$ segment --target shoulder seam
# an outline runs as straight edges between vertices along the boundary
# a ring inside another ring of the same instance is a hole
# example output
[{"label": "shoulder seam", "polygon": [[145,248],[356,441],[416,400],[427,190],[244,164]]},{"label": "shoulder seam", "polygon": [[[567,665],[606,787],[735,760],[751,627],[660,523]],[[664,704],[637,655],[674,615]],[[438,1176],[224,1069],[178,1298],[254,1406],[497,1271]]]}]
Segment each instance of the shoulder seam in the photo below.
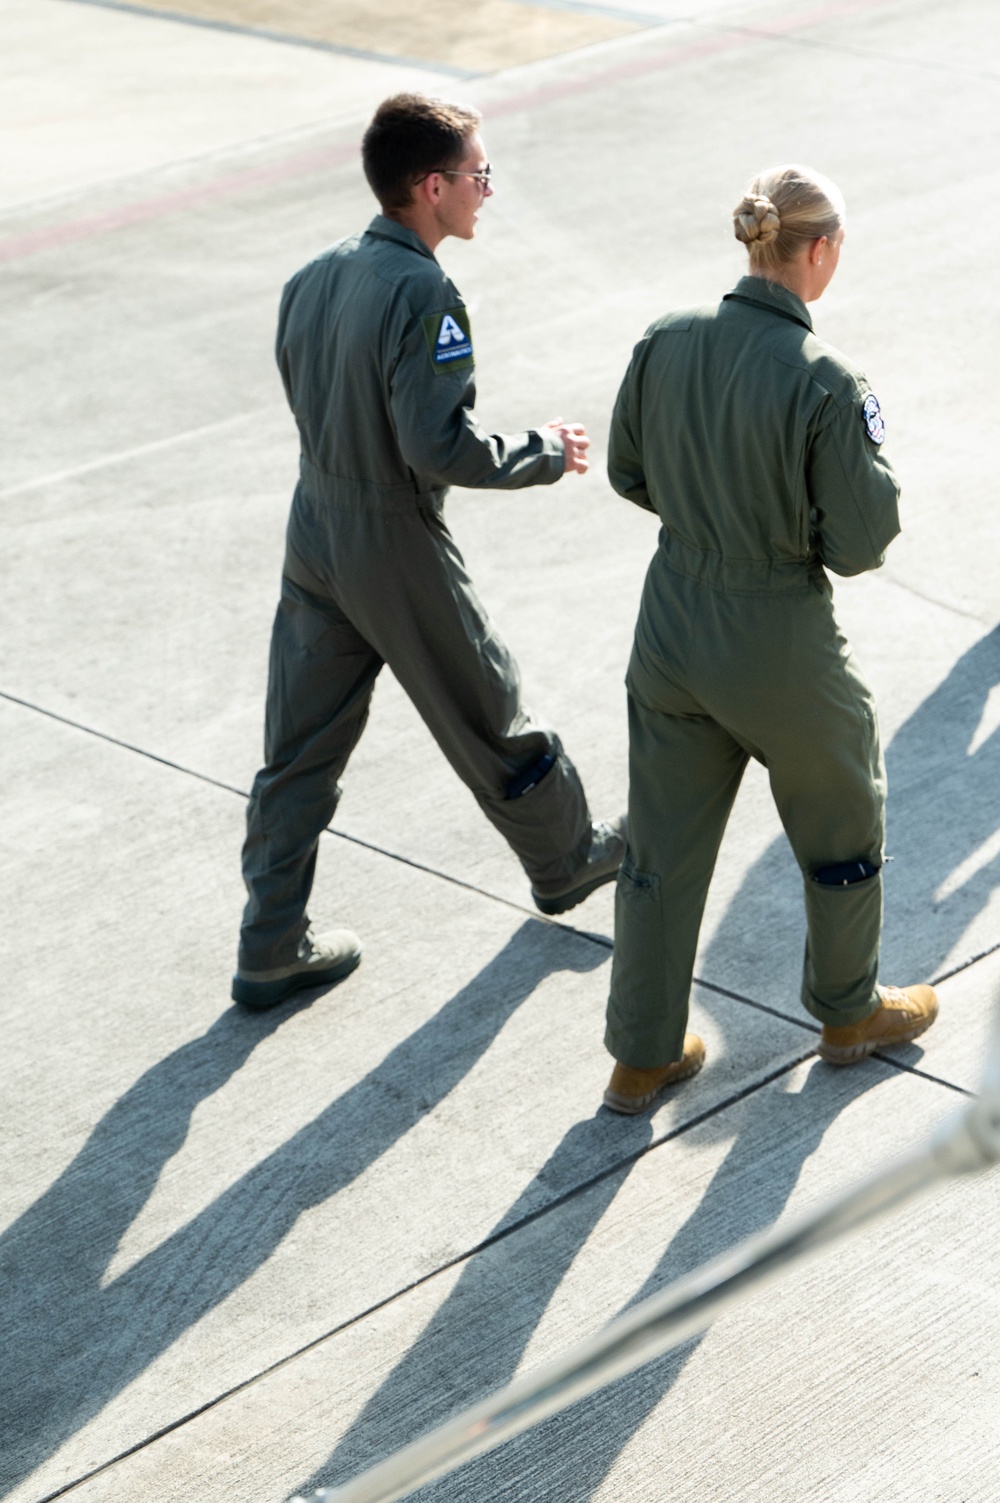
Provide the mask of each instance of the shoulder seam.
[{"label": "shoulder seam", "polygon": [[[386,285],[399,292],[414,316],[423,316],[439,311],[446,311],[451,307],[466,307],[464,301],[445,271],[437,262],[428,262],[425,270],[423,266],[408,268],[405,275],[399,278],[388,275],[374,263],[369,268],[372,275]],[[426,289],[433,285],[438,297],[445,288],[453,295],[448,301],[443,301],[434,307],[425,307],[418,315],[411,292],[416,288]]]},{"label": "shoulder seam", "polygon": [[772,360],[786,367],[800,372],[808,381],[833,398],[838,408],[848,405],[859,393],[857,378],[851,372],[843,371],[844,385],[843,391],[838,393],[834,386],[823,380],[805,359],[794,359],[772,350],[770,356]]}]

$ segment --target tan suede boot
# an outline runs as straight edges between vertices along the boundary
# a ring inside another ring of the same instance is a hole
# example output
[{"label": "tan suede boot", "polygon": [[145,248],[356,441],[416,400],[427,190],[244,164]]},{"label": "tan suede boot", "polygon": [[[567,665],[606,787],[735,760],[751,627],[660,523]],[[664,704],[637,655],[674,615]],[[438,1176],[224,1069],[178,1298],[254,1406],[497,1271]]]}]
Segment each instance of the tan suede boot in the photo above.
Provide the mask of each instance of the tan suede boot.
[{"label": "tan suede boot", "polygon": [[604,1104],[617,1113],[629,1115],[639,1114],[648,1108],[665,1089],[696,1074],[704,1063],[705,1045],[699,1036],[686,1032],[684,1039],[684,1050],[681,1060],[650,1070],[637,1069],[620,1063],[615,1064],[610,1083],[604,1094]]},{"label": "tan suede boot", "polygon": [[299,990],[331,986],[351,973],[360,962],[362,951],[361,941],[351,930],[332,930],[316,937],[310,928],[299,943],[297,959],[279,968],[257,971],[238,968],[232,980],[231,995],[233,1000],[253,1011],[261,1011],[277,1005]]},{"label": "tan suede boot", "polygon": [[859,1023],[843,1027],[824,1025],[818,1053],[826,1062],[837,1065],[853,1064],[880,1048],[913,1040],[931,1026],[937,1015],[939,1005],[937,995],[932,987],[924,984],[901,988],[889,986],[876,987],[882,1004],[873,1015]]}]

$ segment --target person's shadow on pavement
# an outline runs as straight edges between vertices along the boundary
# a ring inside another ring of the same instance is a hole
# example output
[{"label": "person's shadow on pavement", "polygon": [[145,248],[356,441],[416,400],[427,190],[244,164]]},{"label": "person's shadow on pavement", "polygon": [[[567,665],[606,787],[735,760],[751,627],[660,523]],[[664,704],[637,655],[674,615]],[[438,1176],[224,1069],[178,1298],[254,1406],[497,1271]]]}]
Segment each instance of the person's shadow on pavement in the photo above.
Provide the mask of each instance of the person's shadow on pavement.
[{"label": "person's shadow on pavement", "polygon": [[[887,914],[884,977],[898,985],[934,974],[988,901],[1000,877],[1000,854],[990,856],[988,843],[1000,825],[1000,729],[979,736],[990,693],[1000,684],[999,627],[976,642],[896,733],[885,753],[889,772],[889,846],[896,859],[886,872]],[[549,1218],[471,1259],[453,1291],[329,1457],[299,1491],[338,1484],[508,1380],[567,1268],[630,1170],[629,1164],[561,1210],[554,1244]],[[702,1199],[631,1304],[778,1218],[808,1157],[839,1110],[885,1077],[876,1064],[840,1074],[816,1062],[801,1094],[789,1094],[777,1083],[738,1108],[745,1122]],[[669,1389],[698,1345],[697,1340],[507,1446],[413,1495],[440,1503],[451,1498],[581,1503],[597,1489],[627,1441]],[[698,969],[710,983],[733,954],[767,946],[788,950],[788,972],[799,963],[803,925],[800,876],[783,835],[749,869]],[[576,1126],[551,1161],[588,1139],[602,1114]],[[787,997],[789,1016],[797,1015],[797,988]],[[904,1058],[919,1059],[919,1046],[906,1046]],[[711,1127],[696,1128],[699,1142]]]},{"label": "person's shadow on pavement", "polygon": [[1000,850],[994,849],[1000,828],[1000,726],[990,730],[990,699],[1000,688],[1000,626],[982,637],[960,658],[938,688],[929,695],[894,735],[886,753],[889,789],[888,850],[894,859],[886,874],[886,936],[884,967],[888,981],[898,972],[908,981],[935,977],[972,958],[972,953],[954,953],[963,936],[987,906],[1000,880]]},{"label": "person's shadow on pavement", "polygon": [[[46,1193],[0,1236],[0,1316],[5,1332],[5,1356],[0,1373],[0,1412],[4,1441],[0,1493],[15,1487],[139,1375],[156,1357],[260,1268],[305,1211],[335,1196],[378,1160],[467,1075],[516,1011],[546,977],[560,971],[585,972],[607,962],[608,951],[552,926],[527,920],[480,973],[370,1072],[181,1228],[118,1276],[102,1282],[122,1237],[149,1198],[164,1164],[182,1146],[196,1105],[221,1088],[297,1007],[290,1003],[260,1017],[230,1009],[201,1037],[186,1044],[146,1072],[96,1126],[82,1149]],[[175,1416],[159,1411],[145,1427],[150,1433]]]},{"label": "person's shadow on pavement", "polygon": [[[296,1490],[306,1497],[317,1488],[343,1485],[352,1476],[509,1381],[561,1281],[634,1166],[631,1159],[562,1206],[473,1257],[417,1339],[369,1400],[327,1461]],[[885,1067],[868,1065],[840,1073],[816,1060],[799,1092],[788,1091],[788,1076],[690,1131],[700,1150],[739,1127],[728,1152],[690,1216],[667,1245],[652,1272],[622,1308],[627,1309],[745,1237],[772,1224],[783,1211],[806,1162],[839,1112],[884,1079]],[[699,1345],[699,1338],[488,1455],[413,1493],[414,1503],[469,1503],[470,1499],[524,1503],[583,1503],[600,1485],[629,1439],[668,1392]],[[541,1173],[546,1176],[565,1154],[575,1158],[583,1145],[605,1135],[611,1114],[602,1111],[593,1119],[575,1124]],[[615,1120],[624,1153],[639,1151],[651,1132],[648,1119]],[[615,1314],[614,1291],[597,1289],[591,1320],[573,1335],[581,1337]],[[516,1204],[502,1225],[516,1217]],[[530,1186],[521,1201],[531,1204]]]},{"label": "person's shadow on pavement", "polygon": [[[970,942],[968,954],[956,951],[965,933],[984,910],[1000,880],[1000,850],[992,850],[1000,828],[1000,731],[983,722],[992,693],[1000,686],[1000,626],[986,634],[959,658],[944,680],[901,725],[886,748],[888,782],[887,853],[891,859],[884,869],[885,913],[880,979],[895,986],[938,979],[984,947],[977,940]],[[743,992],[804,1020],[798,1005],[798,977],[804,932],[802,880],[784,834],[778,836],[748,870],[698,963],[697,972],[704,980]],[[753,983],[738,971],[739,957],[749,960]]]},{"label": "person's shadow on pavement", "polygon": [[[992,851],[1000,824],[1000,729],[990,729],[987,711],[991,695],[1000,685],[1000,627],[976,642],[897,731],[886,751],[889,784],[888,847],[895,860],[886,873],[886,924],[881,976],[898,985],[948,972],[963,936],[988,903],[1000,879],[1000,854]],[[772,1224],[783,1208],[804,1163],[839,1110],[885,1078],[874,1061],[840,1073],[816,1061],[800,1094],[788,1095],[776,1085],[754,1096],[739,1108],[745,1123],[699,1204],[630,1305],[753,1232]],[[671,1387],[699,1345],[697,1339],[505,1447],[482,1496],[528,1503],[557,1496],[569,1503],[583,1503],[599,1489],[624,1447]],[[698,969],[709,982],[724,956],[764,935],[773,946],[786,941],[797,965],[802,933],[801,879],[783,835],[748,871]],[[415,1496],[440,1500],[461,1495],[447,1479]],[[914,1065],[924,1053],[918,1044],[892,1050],[894,1056]],[[775,925],[775,890],[784,890],[785,931]],[[795,1360],[792,1337],[787,1353],[775,1358],[784,1365]],[[457,1475],[472,1479],[485,1458]],[[772,1146],[762,1153],[760,1141],[765,1132]],[[786,1011],[794,1013],[795,997],[789,996]],[[474,1482],[462,1496],[477,1496]]]},{"label": "person's shadow on pavement", "polygon": [[[633,1167],[634,1159],[626,1159],[584,1193],[572,1195],[558,1211],[559,1237],[550,1241],[539,1222],[521,1228],[466,1261],[456,1284],[414,1343],[365,1406],[326,1463],[300,1490],[307,1495],[315,1489],[339,1484],[413,1439],[487,1390],[510,1380],[532,1335],[567,1270]],[[615,1141],[621,1156],[641,1153],[652,1137],[652,1125],[646,1117],[612,1124],[604,1111],[594,1118],[576,1123],[495,1229],[495,1233],[515,1226],[555,1191],[579,1184],[587,1165],[607,1156],[609,1140]]]}]

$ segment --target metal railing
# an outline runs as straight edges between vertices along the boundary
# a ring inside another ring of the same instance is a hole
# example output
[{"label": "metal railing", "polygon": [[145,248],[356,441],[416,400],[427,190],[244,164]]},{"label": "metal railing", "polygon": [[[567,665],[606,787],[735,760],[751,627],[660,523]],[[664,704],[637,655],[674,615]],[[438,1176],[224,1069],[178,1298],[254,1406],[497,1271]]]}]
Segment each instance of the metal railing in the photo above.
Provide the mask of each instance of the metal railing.
[{"label": "metal railing", "polygon": [[476,1456],[521,1433],[601,1387],[651,1361],[704,1330],[718,1316],[779,1277],[790,1267],[827,1249],[838,1240],[877,1221],[920,1193],[955,1177],[1000,1163],[1000,1006],[980,1096],[945,1122],[923,1146],[811,1211],[749,1239],[670,1285],[562,1356],[520,1378],[338,1488],[322,1488],[291,1503],[391,1503]]}]

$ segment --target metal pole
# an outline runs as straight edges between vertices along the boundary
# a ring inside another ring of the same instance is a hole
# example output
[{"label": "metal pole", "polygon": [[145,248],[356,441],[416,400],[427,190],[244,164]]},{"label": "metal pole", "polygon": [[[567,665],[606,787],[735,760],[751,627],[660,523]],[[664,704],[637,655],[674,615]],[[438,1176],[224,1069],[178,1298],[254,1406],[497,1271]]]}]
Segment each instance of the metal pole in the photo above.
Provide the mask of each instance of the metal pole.
[{"label": "metal pole", "polygon": [[1000,1161],[1000,1035],[998,1031],[980,1097],[944,1123],[925,1145],[814,1210],[751,1238],[670,1285],[570,1351],[477,1404],[337,1489],[321,1489],[291,1503],[391,1503],[521,1432],[703,1331],[717,1316],[781,1276],[788,1267],[820,1253],[845,1236],[880,1219],[921,1192],[957,1175],[985,1169]]}]

